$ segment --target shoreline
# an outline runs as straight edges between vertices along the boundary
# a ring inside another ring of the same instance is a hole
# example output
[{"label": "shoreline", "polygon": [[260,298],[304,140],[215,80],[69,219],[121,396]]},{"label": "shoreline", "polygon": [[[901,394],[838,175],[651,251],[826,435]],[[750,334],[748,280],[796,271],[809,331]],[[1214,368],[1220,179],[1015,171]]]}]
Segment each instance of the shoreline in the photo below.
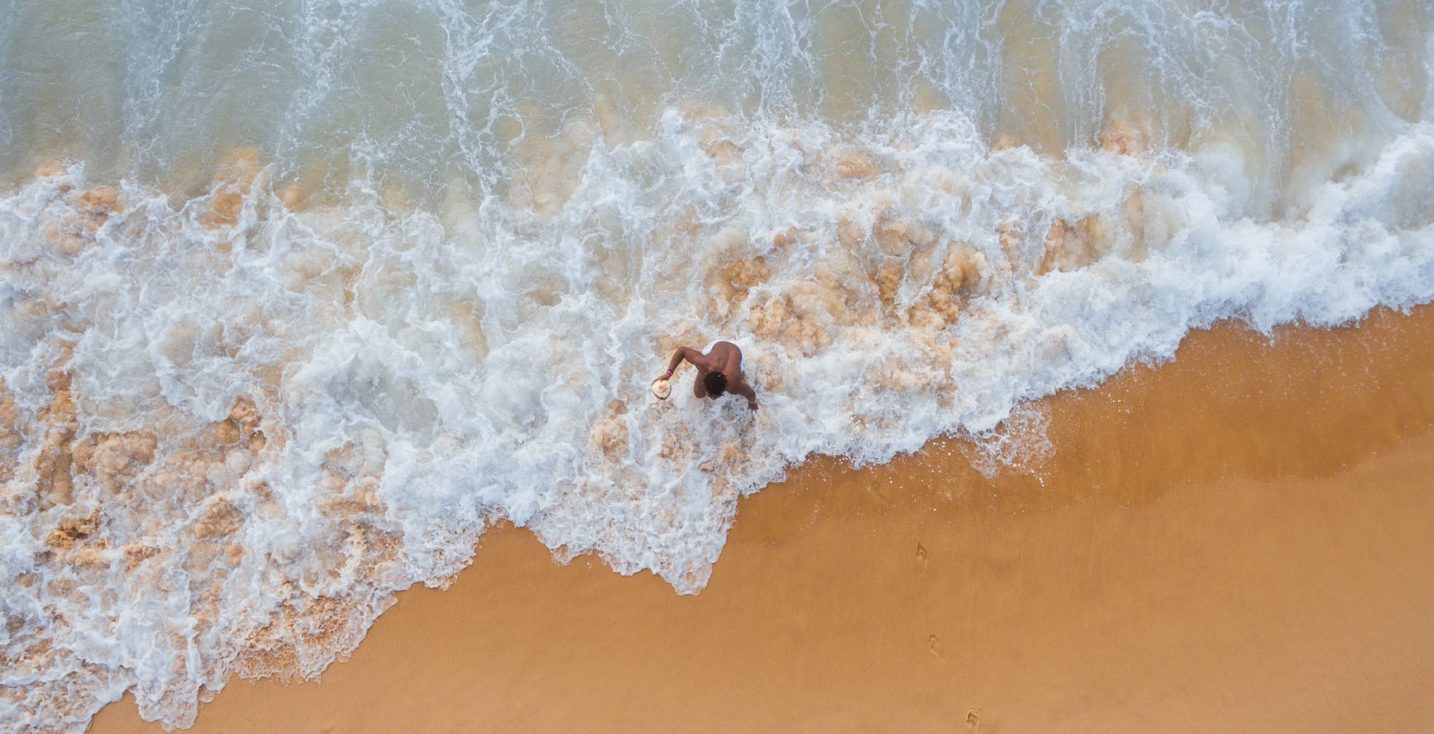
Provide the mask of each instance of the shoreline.
[{"label": "shoreline", "polygon": [[[484,534],[477,557],[448,590],[410,589],[377,621],[350,660],[334,664],[318,682],[234,681],[200,712],[194,731],[589,730],[693,730],[1200,731],[1222,728],[1283,731],[1411,730],[1434,721],[1434,639],[1424,624],[1434,611],[1434,544],[1426,531],[1434,517],[1434,413],[1434,305],[1403,315],[1380,309],[1359,325],[1332,329],[1283,327],[1275,344],[1235,323],[1187,335],[1173,363],[1130,367],[1094,389],[1063,392],[1038,402],[1054,452],[1030,474],[1006,468],[989,480],[970,466],[967,444],[945,438],[885,465],[860,469],[823,457],[792,471],[789,479],[743,500],[707,590],[683,598],[649,572],[622,578],[591,556],[560,567],[529,532],[503,525]],[[90,732],[162,731],[138,719],[129,696],[99,712]]]}]

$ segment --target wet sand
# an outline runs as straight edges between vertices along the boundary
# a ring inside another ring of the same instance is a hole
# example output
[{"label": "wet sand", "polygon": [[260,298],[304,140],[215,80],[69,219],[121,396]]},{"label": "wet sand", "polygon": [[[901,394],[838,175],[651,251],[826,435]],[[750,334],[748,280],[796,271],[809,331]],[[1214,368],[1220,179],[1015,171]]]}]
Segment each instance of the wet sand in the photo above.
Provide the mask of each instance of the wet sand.
[{"label": "wet sand", "polygon": [[[682,598],[653,576],[619,577],[594,558],[560,567],[527,531],[503,526],[485,535],[475,561],[448,590],[411,589],[377,623],[349,661],[332,666],[319,682],[235,681],[200,712],[195,732],[588,731],[1298,732],[1419,731],[1434,725],[1434,326],[1434,307],[1406,315],[1379,312],[1357,328],[1283,330],[1275,343],[1232,324],[1191,335],[1170,365],[1130,368],[1098,389],[1061,394],[1043,402],[1054,452],[1032,475],[1009,470],[990,480],[971,468],[962,442],[940,441],[888,465],[860,470],[818,459],[742,504],[726,548],[704,593]],[[90,730],[105,734],[148,731],[129,697],[103,710]]]}]

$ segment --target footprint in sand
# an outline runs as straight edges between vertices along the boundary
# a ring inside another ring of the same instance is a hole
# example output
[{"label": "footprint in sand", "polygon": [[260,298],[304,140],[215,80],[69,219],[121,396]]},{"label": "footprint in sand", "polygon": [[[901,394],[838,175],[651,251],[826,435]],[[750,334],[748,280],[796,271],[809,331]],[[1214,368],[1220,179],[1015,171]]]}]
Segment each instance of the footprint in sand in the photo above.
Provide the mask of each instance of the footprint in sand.
[{"label": "footprint in sand", "polygon": [[979,726],[980,720],[979,714],[975,711],[970,711],[966,719],[966,723],[968,728],[968,732],[975,732]]},{"label": "footprint in sand", "polygon": [[930,634],[928,637],[928,651],[934,656],[939,659],[944,660],[945,656],[941,646],[941,642],[939,638],[936,634]]},{"label": "footprint in sand", "polygon": [[916,556],[918,564],[923,567],[927,564],[928,558],[928,552],[926,548],[922,543],[918,541],[916,549]]}]

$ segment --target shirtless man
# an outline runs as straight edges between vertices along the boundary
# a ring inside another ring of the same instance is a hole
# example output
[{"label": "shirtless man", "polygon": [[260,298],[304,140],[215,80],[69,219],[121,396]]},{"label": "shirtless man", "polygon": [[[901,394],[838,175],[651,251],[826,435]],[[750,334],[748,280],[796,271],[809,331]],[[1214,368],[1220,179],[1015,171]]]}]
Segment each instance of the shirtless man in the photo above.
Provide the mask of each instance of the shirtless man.
[{"label": "shirtless man", "polygon": [[750,409],[756,410],[758,406],[754,389],[746,382],[742,369],[742,352],[734,343],[723,340],[714,340],[701,352],[688,347],[680,347],[671,359],[667,371],[657,379],[668,380],[684,359],[697,368],[698,374],[694,382],[695,397],[716,399],[728,391],[746,397]]}]

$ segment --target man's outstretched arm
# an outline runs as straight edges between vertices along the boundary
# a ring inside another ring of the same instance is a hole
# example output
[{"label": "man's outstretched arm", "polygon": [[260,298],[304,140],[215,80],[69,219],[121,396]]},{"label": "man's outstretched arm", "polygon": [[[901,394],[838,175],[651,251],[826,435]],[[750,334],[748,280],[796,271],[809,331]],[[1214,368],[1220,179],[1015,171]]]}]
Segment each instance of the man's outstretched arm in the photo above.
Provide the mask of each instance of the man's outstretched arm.
[{"label": "man's outstretched arm", "polygon": [[758,404],[754,389],[745,383],[738,386],[733,386],[731,391],[737,394],[741,395],[747,399],[749,408],[753,410],[758,410]]},{"label": "man's outstretched arm", "polygon": [[679,347],[671,358],[667,369],[660,379],[669,379],[684,359],[695,364],[693,360],[695,356],[702,356],[697,351],[688,347]]}]

